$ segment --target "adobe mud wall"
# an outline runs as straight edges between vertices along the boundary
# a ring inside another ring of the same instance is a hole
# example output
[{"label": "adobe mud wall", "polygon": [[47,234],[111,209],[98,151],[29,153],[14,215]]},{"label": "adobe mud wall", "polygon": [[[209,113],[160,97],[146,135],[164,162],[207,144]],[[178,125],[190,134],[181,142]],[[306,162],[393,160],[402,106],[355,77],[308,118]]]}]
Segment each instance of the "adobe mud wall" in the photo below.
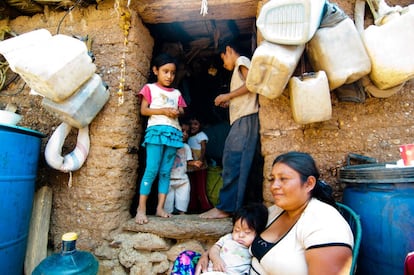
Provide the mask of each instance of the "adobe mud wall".
[{"label": "adobe mud wall", "polygon": [[[131,269],[156,273],[166,267],[164,263],[159,269],[147,266],[148,263],[131,263],[124,257],[125,265],[113,264],[119,255],[104,247],[116,246],[116,241],[126,234],[131,238],[140,238],[123,229],[131,220],[129,209],[136,191],[137,171],[140,161],[137,154],[143,131],[139,114],[139,103],[134,94],[146,83],[154,41],[135,13],[131,11],[131,22],[126,47],[124,33],[119,24],[124,23],[121,14],[112,1],[102,1],[98,6],[74,10],[61,23],[64,13],[51,12],[31,17],[20,17],[7,23],[15,33],[23,33],[40,28],[46,28],[54,35],[60,24],[60,33],[69,35],[88,36],[93,39],[92,50],[96,58],[97,72],[110,87],[110,99],[90,125],[91,148],[86,162],[83,167],[72,175],[73,186],[68,188],[69,174],[53,170],[44,161],[44,149],[48,139],[60,122],[42,108],[40,97],[29,94],[30,90],[22,81],[11,84],[7,90],[0,92],[0,104],[16,103],[23,117],[20,125],[44,133],[47,137],[43,139],[37,186],[50,185],[53,189],[53,202],[50,233],[50,242],[55,249],[59,249],[61,235],[68,231],[77,231],[79,235],[78,248],[89,250],[108,262],[105,269],[110,275],[111,265],[121,274]],[[356,153],[376,158],[381,162],[399,160],[398,145],[413,142],[414,128],[414,81],[409,81],[397,94],[384,99],[367,96],[365,103],[340,102],[335,93],[331,93],[333,112],[332,120],[306,125],[298,125],[293,121],[288,94],[272,100],[260,96],[260,114],[262,153],[265,159],[264,176],[269,174],[271,164],[275,156],[289,150],[305,151],[311,153],[318,162],[322,176],[335,188],[339,200],[343,187],[337,181],[337,170],[345,164],[348,153]],[[122,52],[126,50],[125,101],[119,107],[117,94],[120,79]],[[67,138],[62,155],[70,152],[76,142],[76,130]],[[354,1],[338,1],[338,5],[352,17]],[[267,204],[272,203],[268,188],[268,181],[264,180],[264,197]],[[169,244],[161,249],[163,253],[151,254],[156,260],[158,256],[164,261]],[[389,1],[389,5],[399,4],[403,6],[414,2],[408,1]],[[130,243],[124,250],[133,251]],[[158,245],[150,244],[151,250]],[[168,255],[170,261],[174,256]]]},{"label": "adobe mud wall", "polygon": [[[119,229],[123,222],[130,218],[129,210],[135,191],[139,161],[137,154],[142,131],[138,109],[138,104],[135,92],[146,83],[153,45],[153,39],[136,14],[131,12],[130,22],[123,14],[123,10],[114,6],[114,2],[108,1],[98,7],[92,6],[86,9],[75,9],[64,18],[65,13],[50,12],[46,14],[29,17],[19,17],[7,23],[15,33],[20,34],[37,29],[44,28],[50,31],[52,35],[59,33],[71,36],[83,37],[88,36],[92,41],[91,49],[95,57],[96,71],[110,87],[110,99],[89,126],[91,145],[87,160],[80,170],[72,173],[72,187],[68,187],[70,175],[53,169],[46,164],[44,156],[44,148],[49,138],[61,121],[57,120],[41,106],[41,97],[29,94],[30,88],[26,85],[21,91],[24,81],[12,83],[7,90],[0,93],[0,104],[15,103],[23,117],[19,125],[40,131],[47,136],[43,141],[39,166],[37,186],[48,185],[53,188],[53,202],[50,235],[53,246],[60,246],[62,233],[75,230],[80,233],[79,247],[90,250],[94,249],[104,239],[109,238],[110,233]],[[125,76],[124,103],[119,106],[117,94],[121,76],[121,60],[125,50]],[[76,142],[77,130],[73,128],[71,133],[65,142],[62,152],[63,156],[72,151]],[[126,38],[122,29],[125,24],[132,25]]]}]

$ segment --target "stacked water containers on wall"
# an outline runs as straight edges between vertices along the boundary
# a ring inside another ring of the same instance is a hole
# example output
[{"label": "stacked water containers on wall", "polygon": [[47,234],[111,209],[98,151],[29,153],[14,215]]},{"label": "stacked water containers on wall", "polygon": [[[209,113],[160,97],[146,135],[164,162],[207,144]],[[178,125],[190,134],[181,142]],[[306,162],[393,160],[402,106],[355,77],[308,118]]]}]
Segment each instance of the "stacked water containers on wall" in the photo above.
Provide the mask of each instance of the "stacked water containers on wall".
[{"label": "stacked water containers on wall", "polygon": [[318,27],[320,22],[325,1],[323,0],[298,0],[294,1],[286,0],[281,1],[270,1],[263,5],[256,24],[265,39],[258,47],[253,54],[251,65],[246,81],[246,85],[249,90],[265,96],[271,99],[275,98],[281,95],[294,71],[305,48],[305,43],[309,41]]},{"label": "stacked water containers on wall", "polygon": [[12,70],[20,75],[34,92],[44,97],[43,106],[63,121],[75,127],[80,128],[87,126],[107,101],[109,97],[109,93],[103,84],[99,75],[95,74],[96,67],[89,55],[85,43],[75,38],[63,34],[51,35],[46,29],[40,29],[6,40],[0,44],[0,51],[6,58]]},{"label": "stacked water containers on wall", "polygon": [[[246,85],[249,90],[265,96],[271,99],[278,97],[283,93],[289,82],[298,64],[305,49],[305,45],[313,36],[319,26],[322,17],[325,4],[325,0],[289,0],[277,1],[273,0],[266,3],[262,8],[256,23],[259,30],[264,37],[265,41],[260,44],[253,54],[251,66],[246,81]],[[324,100],[313,94],[312,99],[320,100],[319,105],[328,105],[328,109],[319,107],[318,111],[323,110],[327,110],[328,114],[322,114],[323,119],[316,117],[319,115],[312,114],[312,119],[299,117],[293,108],[293,116],[297,123],[307,123],[331,118],[330,96],[328,102],[322,102]],[[312,79],[317,75],[314,75],[309,78],[303,79],[298,79],[298,82],[306,81],[306,90],[310,88],[314,85],[320,86],[321,79]],[[326,89],[321,92],[329,94],[329,88],[326,92],[327,85],[321,85]],[[304,106],[315,106],[311,102]],[[302,83],[298,83],[295,87],[300,87]],[[314,90],[319,93],[322,90]],[[328,98],[324,95],[324,99]]]},{"label": "stacked water containers on wall", "polygon": [[70,158],[80,158],[73,153],[66,159],[60,156],[61,150],[64,140],[72,127],[78,128],[78,142],[84,140],[83,148],[88,150],[83,150],[81,158],[85,161],[89,148],[89,139],[88,126],[109,99],[109,91],[99,75],[95,73],[96,67],[93,63],[85,43],[70,36],[59,34],[52,36],[45,28],[17,36],[0,43],[0,53],[4,55],[12,70],[20,75],[29,86],[33,93],[43,95],[42,106],[62,121],[62,127],[58,127],[52,137],[49,141],[45,150],[46,160],[53,168],[67,172],[78,169],[79,165],[71,167],[63,163]]},{"label": "stacked water containers on wall", "polygon": [[[292,111],[294,120],[298,123],[303,124],[327,120],[331,118],[332,109],[330,91],[346,83],[351,83],[370,72],[370,62],[357,31],[349,18],[344,17],[333,24],[322,28],[321,22],[328,17],[332,18],[332,12],[340,11],[338,7],[324,0],[272,0],[263,5],[256,23],[259,30],[265,39],[254,52],[250,69],[246,81],[246,85],[249,90],[273,99],[281,95],[287,87],[289,91]],[[310,57],[311,64],[316,71],[315,73],[302,72],[301,76],[292,76],[300,61],[305,49]],[[346,44],[349,39],[357,41],[351,45]],[[332,32],[336,34],[335,38],[331,37]],[[321,58],[327,56],[325,61]],[[338,24],[343,20],[344,24]],[[321,108],[313,108],[317,105]]]}]

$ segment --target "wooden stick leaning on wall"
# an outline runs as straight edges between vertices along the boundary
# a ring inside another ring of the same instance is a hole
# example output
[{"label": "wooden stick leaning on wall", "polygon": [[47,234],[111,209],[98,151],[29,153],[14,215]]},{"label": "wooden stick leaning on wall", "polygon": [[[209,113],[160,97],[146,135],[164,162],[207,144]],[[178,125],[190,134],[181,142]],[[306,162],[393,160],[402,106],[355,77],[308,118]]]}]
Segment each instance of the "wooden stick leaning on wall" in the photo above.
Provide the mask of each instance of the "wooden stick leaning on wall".
[{"label": "wooden stick leaning on wall", "polygon": [[26,275],[32,274],[32,272],[37,265],[45,258],[47,257],[47,252],[48,236],[52,203],[52,189],[47,186],[42,186],[35,194],[28,238],[28,242],[26,251],[26,255],[24,265],[24,271]]}]

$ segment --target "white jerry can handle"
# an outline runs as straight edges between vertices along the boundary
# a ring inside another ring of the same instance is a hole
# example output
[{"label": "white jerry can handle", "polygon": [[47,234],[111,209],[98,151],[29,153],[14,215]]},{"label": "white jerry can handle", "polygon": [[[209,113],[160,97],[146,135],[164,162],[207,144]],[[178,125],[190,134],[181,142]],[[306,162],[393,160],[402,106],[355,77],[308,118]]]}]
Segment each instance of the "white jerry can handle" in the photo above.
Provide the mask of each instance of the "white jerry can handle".
[{"label": "white jerry can handle", "polygon": [[70,172],[78,170],[82,166],[86,159],[89,153],[90,145],[89,130],[87,126],[78,130],[77,143],[75,149],[71,152],[63,157],[62,156],[62,149],[64,142],[72,127],[68,123],[62,122],[56,129],[50,138],[46,146],[45,151],[45,156],[47,163],[53,168],[65,172]]}]

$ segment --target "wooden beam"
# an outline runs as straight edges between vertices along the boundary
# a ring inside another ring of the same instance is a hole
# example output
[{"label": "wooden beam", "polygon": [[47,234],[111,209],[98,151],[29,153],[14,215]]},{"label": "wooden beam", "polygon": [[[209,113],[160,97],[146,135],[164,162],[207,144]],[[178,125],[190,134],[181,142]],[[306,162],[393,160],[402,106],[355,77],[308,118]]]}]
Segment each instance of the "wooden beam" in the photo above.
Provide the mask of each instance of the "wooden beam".
[{"label": "wooden beam", "polygon": [[31,274],[34,269],[43,259],[47,257],[47,252],[48,236],[52,203],[52,189],[47,186],[43,186],[35,193],[28,237],[28,242],[26,251],[26,255],[24,264],[24,268],[25,274]]},{"label": "wooden beam", "polygon": [[200,12],[202,0],[136,0],[131,2],[130,8],[137,11],[144,23],[154,24],[189,21],[206,20],[220,20],[253,18],[256,17],[258,0],[208,0],[208,13],[206,16],[202,16]]}]

